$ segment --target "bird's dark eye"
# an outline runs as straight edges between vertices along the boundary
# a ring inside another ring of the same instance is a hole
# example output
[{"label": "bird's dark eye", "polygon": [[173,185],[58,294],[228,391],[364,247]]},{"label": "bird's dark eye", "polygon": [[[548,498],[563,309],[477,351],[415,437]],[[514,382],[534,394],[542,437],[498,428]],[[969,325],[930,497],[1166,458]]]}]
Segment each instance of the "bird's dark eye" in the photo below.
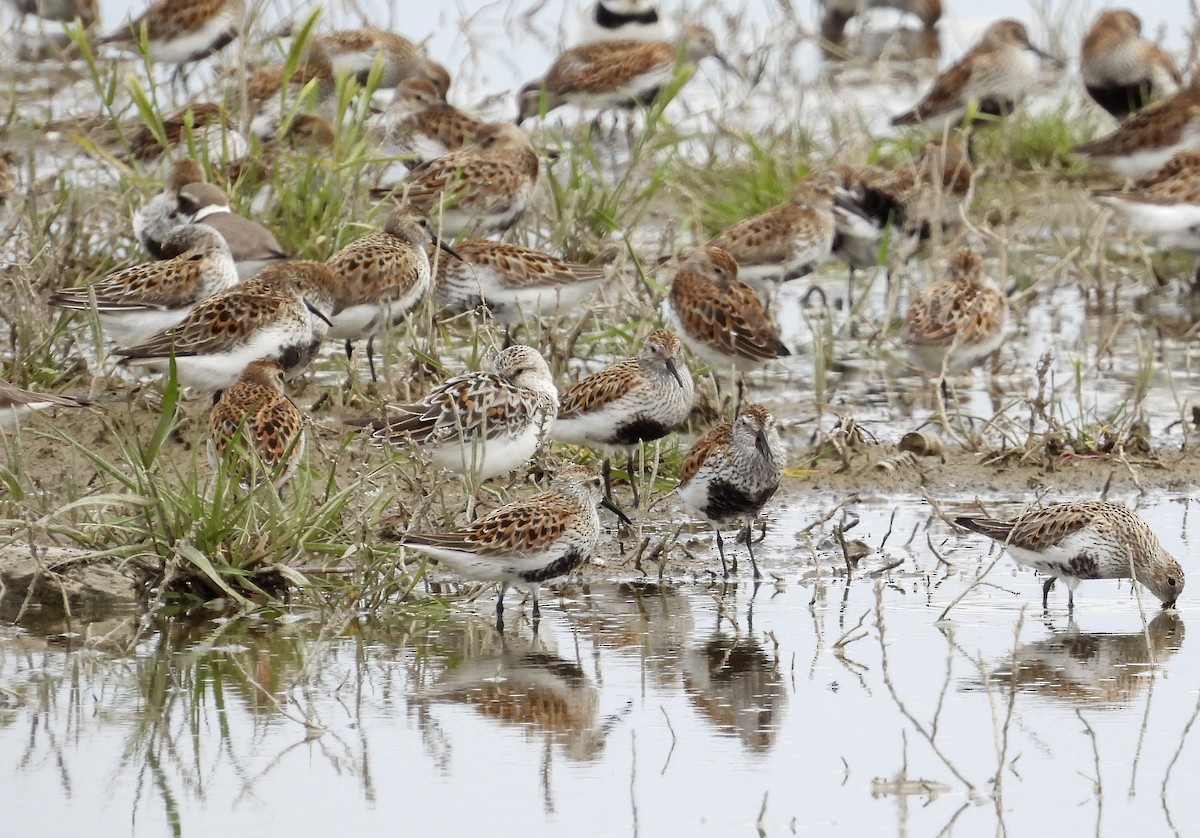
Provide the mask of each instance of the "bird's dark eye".
[{"label": "bird's dark eye", "polygon": [[1167,577],[1167,584],[1172,587],[1175,587],[1177,584],[1177,580],[1173,577]]}]

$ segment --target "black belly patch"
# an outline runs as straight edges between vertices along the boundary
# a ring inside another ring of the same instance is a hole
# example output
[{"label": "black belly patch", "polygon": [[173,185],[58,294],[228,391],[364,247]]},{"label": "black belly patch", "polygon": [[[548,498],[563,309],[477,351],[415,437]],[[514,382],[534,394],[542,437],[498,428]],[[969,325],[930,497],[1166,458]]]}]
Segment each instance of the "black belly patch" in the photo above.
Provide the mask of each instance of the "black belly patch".
[{"label": "black belly patch", "polygon": [[1087,90],[1090,96],[1105,110],[1118,119],[1122,119],[1143,106],[1151,99],[1151,88],[1147,82],[1135,85],[1088,86]]},{"label": "black belly patch", "polygon": [[594,21],[601,27],[612,30],[630,23],[638,23],[646,25],[651,25],[657,23],[659,19],[656,8],[643,13],[628,15],[620,14],[607,8],[602,2],[597,2]]},{"label": "black belly patch", "polygon": [[572,550],[542,569],[520,573],[519,577],[522,581],[538,583],[554,578],[567,575],[584,561],[586,554],[578,550]]},{"label": "black belly patch", "polygon": [[237,35],[237,29],[231,29],[222,33],[213,43],[206,47],[195,52],[188,56],[188,61],[199,61],[223,49],[233,41]]},{"label": "black belly patch", "polygon": [[1081,579],[1093,579],[1098,578],[1098,563],[1094,557],[1085,553],[1083,553],[1071,558],[1069,562],[1070,574]]},{"label": "black belly patch", "polygon": [[775,493],[777,486],[757,493],[748,493],[724,480],[715,480],[709,485],[708,502],[703,513],[710,519],[720,521],[751,514],[756,514]]},{"label": "black belly patch", "polygon": [[670,433],[671,429],[657,421],[643,417],[639,417],[633,421],[619,425],[606,444],[627,447],[640,443],[660,439]]},{"label": "black belly patch", "polygon": [[978,104],[978,111],[982,114],[993,117],[1005,117],[1011,114],[1015,108],[1015,103],[1012,99],[1000,97],[987,97],[980,100]]}]

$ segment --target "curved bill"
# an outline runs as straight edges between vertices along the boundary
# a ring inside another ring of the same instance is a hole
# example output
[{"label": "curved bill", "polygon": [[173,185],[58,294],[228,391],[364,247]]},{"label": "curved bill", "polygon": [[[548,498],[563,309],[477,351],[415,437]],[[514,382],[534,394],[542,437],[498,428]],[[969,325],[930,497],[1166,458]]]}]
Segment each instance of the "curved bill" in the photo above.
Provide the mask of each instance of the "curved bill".
[{"label": "curved bill", "polygon": [[628,517],[614,502],[607,498],[603,498],[600,502],[601,506],[612,512],[624,523],[633,527],[633,523]]}]

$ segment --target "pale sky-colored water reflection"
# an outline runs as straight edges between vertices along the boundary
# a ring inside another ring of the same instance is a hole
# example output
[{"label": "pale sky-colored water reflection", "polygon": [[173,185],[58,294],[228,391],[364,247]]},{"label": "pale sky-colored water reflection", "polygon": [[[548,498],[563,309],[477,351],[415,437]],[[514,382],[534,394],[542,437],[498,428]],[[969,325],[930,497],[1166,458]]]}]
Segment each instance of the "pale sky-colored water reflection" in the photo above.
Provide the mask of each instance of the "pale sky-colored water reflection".
[{"label": "pale sky-colored water reflection", "polygon": [[[188,835],[446,834],[731,835],[761,828],[768,836],[839,829],[849,834],[1164,834],[1189,834],[1200,812],[1190,781],[1200,769],[1200,750],[1182,738],[1197,705],[1197,655],[1184,630],[1200,611],[1188,597],[1178,615],[1149,612],[1146,632],[1128,584],[1085,582],[1072,626],[1054,593],[1050,617],[1040,615],[1038,578],[1005,560],[959,605],[943,629],[933,623],[940,612],[990,560],[987,546],[933,524],[929,538],[954,570],[946,570],[926,544],[927,507],[911,502],[862,504],[856,536],[878,547],[899,508],[885,551],[867,558],[847,585],[829,546],[819,546],[820,571],[796,533],[825,498],[813,507],[781,509],[759,555],[781,584],[719,586],[686,577],[567,588],[544,599],[540,634],[533,638],[526,613],[513,607],[503,639],[491,624],[491,593],[441,619],[338,622],[305,613],[139,632],[136,617],[44,632],[6,628],[0,646],[0,754],[6,764],[5,825],[9,834]],[[1190,504],[1166,500],[1142,506],[1169,549],[1190,557],[1200,536]],[[306,740],[304,717],[325,727],[324,735]],[[1010,689],[1014,643],[1020,666],[1015,697]],[[898,559],[904,564],[873,579],[874,572]],[[921,731],[931,734],[945,761],[937,756]]]}]

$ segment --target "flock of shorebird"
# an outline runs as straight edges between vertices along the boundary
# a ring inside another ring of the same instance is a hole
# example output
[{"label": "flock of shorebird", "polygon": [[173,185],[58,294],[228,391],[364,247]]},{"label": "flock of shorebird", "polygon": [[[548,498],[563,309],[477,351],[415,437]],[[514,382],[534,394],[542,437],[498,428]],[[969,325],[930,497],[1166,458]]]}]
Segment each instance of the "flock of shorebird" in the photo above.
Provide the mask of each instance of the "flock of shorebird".
[{"label": "flock of shorebird", "polygon": [[[489,238],[519,223],[539,181],[540,155],[521,125],[562,106],[599,110],[649,105],[688,68],[709,57],[727,64],[711,31],[689,24],[670,40],[651,0],[602,0],[590,11],[586,41],[563,52],[542,77],[519,90],[515,122],[488,123],[447,103],[450,73],[409,40],[371,27],[314,36],[296,68],[269,67],[241,80],[249,130],[265,148],[283,135],[318,150],[332,138],[337,81],[343,74],[395,90],[391,105],[371,120],[380,145],[410,169],[373,193],[393,206],[382,227],[320,262],[291,259],[268,229],[236,213],[227,194],[191,158],[174,161],[162,192],[146,202],[133,221],[135,234],[154,261],[121,270],[89,286],[61,288],[49,305],[95,313],[124,363],[174,373],[182,386],[217,392],[211,415],[213,462],[255,462],[242,473],[284,484],[304,453],[304,417],[284,393],[284,381],[301,374],[325,341],[364,342],[374,376],[373,342],[427,299],[460,313],[485,307],[503,325],[534,321],[587,305],[608,272]],[[971,133],[1010,115],[1034,88],[1045,60],[1018,20],[1000,20],[893,124],[924,127],[933,137],[918,158],[894,169],[846,164],[801,179],[786,203],[743,221],[676,257],[665,309],[672,327],[650,332],[637,356],[615,363],[560,392],[543,355],[528,345],[507,346],[489,370],[452,377],[415,403],[388,406],[386,420],[363,420],[373,438],[407,448],[434,468],[486,479],[523,467],[548,439],[629,453],[635,503],[639,503],[631,451],[684,427],[693,409],[694,385],[683,347],[716,371],[748,372],[788,354],[770,306],[779,285],[838,257],[857,268],[909,259],[935,231],[947,228],[967,209],[972,184]],[[1170,57],[1142,35],[1132,11],[1106,11],[1082,42],[1082,74],[1088,94],[1121,123],[1111,134],[1077,149],[1137,183],[1095,195],[1166,246],[1200,250],[1200,80],[1186,87]],[[527,583],[537,583],[569,573],[592,555],[600,538],[599,506],[614,508],[607,458],[603,474],[567,465],[543,493],[502,506],[452,533],[406,533],[402,542],[472,579],[500,581],[499,615],[508,583]],[[1049,574],[1073,587],[1082,579],[1133,577],[1171,607],[1183,589],[1184,575],[1144,522],[1118,505],[1084,501],[1047,507],[1008,521],[964,517],[958,523],[1004,543],[1016,560]],[[710,430],[686,454],[677,492],[685,505],[714,525],[723,569],[728,576],[722,529],[741,524],[757,578],[748,525],[780,487],[786,453],[772,416],[762,404],[740,402],[734,419]],[[976,365],[996,351],[1003,339],[1009,304],[976,251],[964,247],[950,256],[944,278],[913,297],[903,336],[913,364],[941,378]],[[100,42],[145,52],[152,60],[184,68],[245,34],[245,0],[163,0]],[[196,101],[163,123],[168,145],[215,136],[228,153],[234,133],[222,106]],[[933,28],[943,12],[939,0],[824,0],[823,34],[840,38],[848,19],[868,6],[898,6]],[[22,12],[90,24],[96,17],[94,0],[11,0]],[[70,401],[5,387],[8,405],[49,406]],[[133,137],[132,156],[146,160],[161,152],[162,136]]]}]

